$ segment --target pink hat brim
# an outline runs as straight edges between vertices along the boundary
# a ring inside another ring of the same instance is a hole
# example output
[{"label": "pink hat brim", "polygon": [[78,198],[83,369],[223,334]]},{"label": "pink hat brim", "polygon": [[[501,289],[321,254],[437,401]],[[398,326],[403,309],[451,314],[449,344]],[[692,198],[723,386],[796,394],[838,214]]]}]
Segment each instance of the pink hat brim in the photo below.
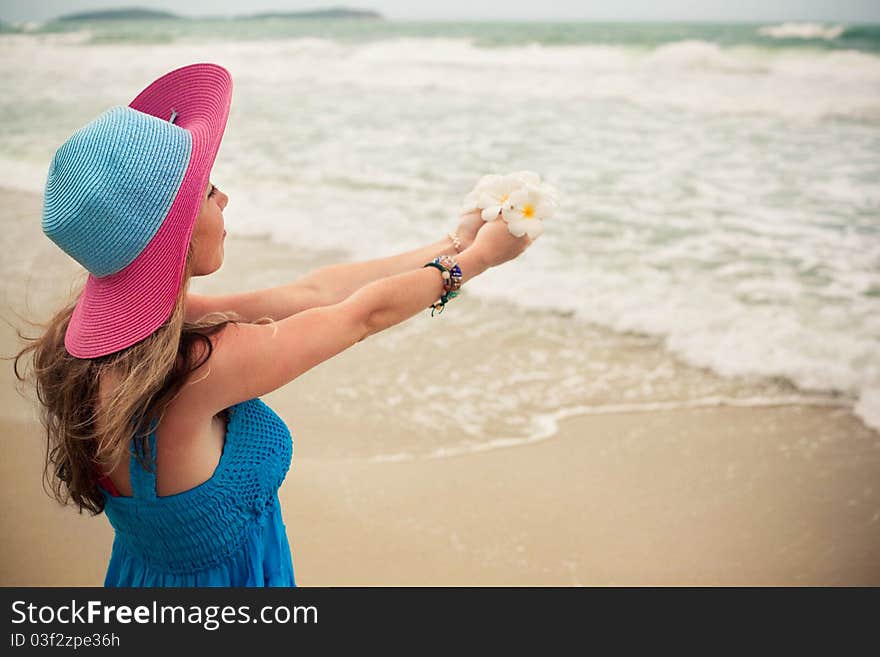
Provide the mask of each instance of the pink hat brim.
[{"label": "pink hat brim", "polygon": [[166,217],[155,235],[142,252],[125,268],[114,274],[99,278],[90,274],[72,315],[65,337],[66,350],[76,358],[94,358],[112,353],[130,346],[149,336],[167,320],[173,310],[181,285],[190,238],[201,207],[201,201],[226,127],[232,96],[232,78],[225,68],[211,63],[199,63],[176,69],[155,80],[129,104],[134,109],[167,120],[177,111],[174,124],[189,131],[192,136],[192,153],[179,190]]}]

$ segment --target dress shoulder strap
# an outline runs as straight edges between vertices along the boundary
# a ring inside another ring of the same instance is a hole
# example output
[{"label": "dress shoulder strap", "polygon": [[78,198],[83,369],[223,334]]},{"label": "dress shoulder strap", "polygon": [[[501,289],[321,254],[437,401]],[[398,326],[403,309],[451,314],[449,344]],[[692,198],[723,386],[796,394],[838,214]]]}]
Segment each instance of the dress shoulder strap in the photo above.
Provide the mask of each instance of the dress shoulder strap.
[{"label": "dress shoulder strap", "polygon": [[155,429],[157,422],[157,417],[151,421],[148,439],[152,471],[146,470],[137,457],[137,450],[136,441],[132,438],[131,454],[129,467],[130,481],[134,498],[139,499],[152,500],[157,498],[156,485],[156,440]]}]

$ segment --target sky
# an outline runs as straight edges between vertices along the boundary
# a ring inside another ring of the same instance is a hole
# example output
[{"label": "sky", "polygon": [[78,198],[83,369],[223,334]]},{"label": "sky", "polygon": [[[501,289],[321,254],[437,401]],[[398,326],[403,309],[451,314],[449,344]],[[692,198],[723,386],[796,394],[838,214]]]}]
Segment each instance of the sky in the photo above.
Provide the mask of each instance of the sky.
[{"label": "sky", "polygon": [[667,21],[723,21],[766,22],[787,20],[841,22],[880,22],[880,0],[612,0],[401,0],[367,0],[351,4],[337,0],[324,3],[306,0],[188,0],[185,4],[177,0],[0,0],[0,19],[13,22],[43,20],[67,13],[107,8],[138,7],[169,10],[177,14],[199,16],[317,9],[337,6],[376,10],[389,20],[476,20],[517,21],[528,20]]}]

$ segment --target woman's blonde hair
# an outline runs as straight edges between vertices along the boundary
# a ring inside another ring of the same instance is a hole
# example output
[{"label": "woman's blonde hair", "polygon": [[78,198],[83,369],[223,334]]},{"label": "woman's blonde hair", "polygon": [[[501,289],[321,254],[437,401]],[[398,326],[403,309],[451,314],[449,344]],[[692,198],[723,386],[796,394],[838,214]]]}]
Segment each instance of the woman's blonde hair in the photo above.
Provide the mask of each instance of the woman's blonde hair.
[{"label": "woman's blonde hair", "polygon": [[[192,272],[192,242],[187,255],[182,283],[171,316],[147,338],[123,350],[93,359],[78,359],[65,350],[64,337],[81,288],[64,307],[45,323],[28,322],[45,330],[36,337],[28,337],[16,328],[19,338],[30,343],[15,355],[14,370],[19,381],[25,382],[32,378],[41,409],[41,418],[47,441],[43,481],[45,490],[62,504],[74,503],[81,514],[84,508],[96,515],[104,510],[104,498],[97,481],[100,474],[109,472],[130,453],[129,445],[133,437],[138,460],[151,469],[147,438],[152,419],[161,420],[171,402],[179,393],[190,375],[207,362],[213,350],[211,337],[229,324],[243,321],[235,312],[208,314],[193,322],[184,321],[185,301]],[[117,384],[101,405],[96,404],[101,378],[109,373]],[[28,374],[19,371],[19,360],[32,353],[32,371]]]}]

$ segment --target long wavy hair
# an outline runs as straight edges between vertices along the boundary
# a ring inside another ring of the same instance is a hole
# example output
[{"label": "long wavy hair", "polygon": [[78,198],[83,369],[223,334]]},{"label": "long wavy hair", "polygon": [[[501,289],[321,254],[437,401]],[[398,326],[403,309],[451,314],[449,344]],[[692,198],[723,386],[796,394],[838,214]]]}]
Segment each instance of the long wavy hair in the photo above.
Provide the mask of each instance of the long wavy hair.
[{"label": "long wavy hair", "polygon": [[[101,473],[107,473],[131,453],[130,446],[133,437],[136,456],[148,468],[153,469],[147,440],[152,419],[161,421],[170,403],[180,392],[190,376],[210,359],[213,349],[211,336],[229,324],[241,322],[242,318],[232,311],[211,313],[191,322],[184,321],[184,303],[192,274],[192,246],[191,242],[181,286],[171,316],[148,337],[123,350],[97,358],[82,359],[71,356],[64,347],[64,337],[82,287],[75,291],[64,307],[45,323],[27,322],[44,330],[31,338],[16,329],[19,339],[29,343],[14,356],[15,375],[20,382],[33,382],[41,411],[40,418],[45,431],[46,449],[43,485],[47,493],[63,505],[74,504],[80,513],[85,509],[95,516],[104,510],[104,498],[97,481]],[[97,404],[100,380],[110,374],[116,384],[101,404]],[[30,370],[20,370],[19,363],[29,356]]]}]

